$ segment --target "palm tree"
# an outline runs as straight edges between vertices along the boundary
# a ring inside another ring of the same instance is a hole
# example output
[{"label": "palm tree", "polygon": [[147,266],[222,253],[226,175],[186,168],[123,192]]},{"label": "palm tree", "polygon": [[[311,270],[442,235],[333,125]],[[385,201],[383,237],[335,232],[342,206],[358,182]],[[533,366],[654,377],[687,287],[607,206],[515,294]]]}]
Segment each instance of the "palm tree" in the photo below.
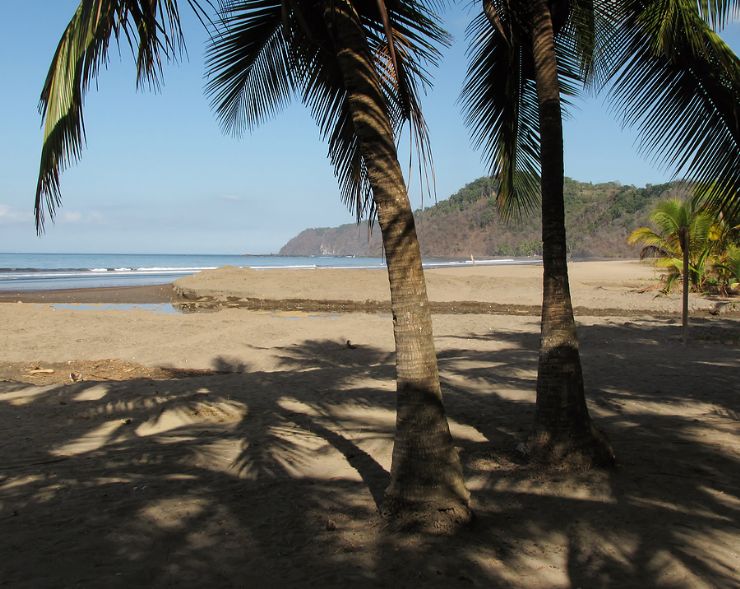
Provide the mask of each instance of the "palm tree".
[{"label": "palm tree", "polygon": [[472,49],[468,78],[462,94],[468,122],[478,146],[483,146],[489,161],[500,180],[499,205],[506,216],[521,214],[534,207],[541,195],[543,258],[543,296],[535,423],[527,444],[528,451],[534,460],[582,467],[613,464],[614,455],[604,435],[593,426],[586,405],[578,342],[569,288],[564,213],[564,181],[561,94],[573,94],[587,64],[589,38],[579,3],[574,1],[571,16],[567,12],[567,3],[554,3],[555,13],[545,0],[526,1],[484,0],[482,13],[474,22],[470,31],[477,44]]},{"label": "palm tree", "polygon": [[563,198],[562,102],[585,84],[601,89],[614,80],[612,96],[627,125],[637,125],[646,151],[663,155],[667,164],[702,185],[706,202],[727,212],[737,210],[740,169],[737,164],[740,81],[737,58],[706,23],[722,26],[736,0],[698,3],[688,0],[482,0],[482,10],[471,26],[471,61],[462,95],[468,125],[501,183],[498,202],[504,214],[515,215],[530,210],[541,196],[544,281],[535,427],[527,445],[534,457],[549,462],[574,462],[581,465],[613,463],[614,457],[604,436],[591,425],[586,405],[575,323],[568,285]]},{"label": "palm tree", "polygon": [[660,256],[660,265],[670,269],[666,284],[666,292],[670,289],[676,278],[681,277],[683,284],[682,315],[683,338],[686,342],[688,327],[688,299],[689,289],[692,282],[698,287],[708,257],[711,252],[710,234],[713,227],[713,219],[709,214],[697,208],[695,199],[685,200],[672,199],[658,203],[650,217],[651,222],[657,227],[657,231],[647,227],[641,227],[633,231],[628,238],[629,244],[643,244],[641,259],[648,256]]},{"label": "palm tree", "polygon": [[[429,157],[426,129],[418,102],[418,86],[429,83],[422,62],[434,62],[446,37],[432,12],[413,0],[370,3],[347,0],[318,0],[310,2],[259,0],[221,2],[218,28],[214,33],[207,66],[212,76],[207,88],[225,128],[234,131],[260,123],[296,94],[307,104],[329,142],[329,155],[340,183],[343,198],[358,213],[377,214],[387,260],[397,358],[397,421],[390,480],[382,511],[397,521],[434,524],[466,522],[471,516],[458,453],[453,444],[443,406],[432,333],[432,326],[414,220],[395,146],[396,133],[403,123],[410,120],[422,159]],[[59,203],[58,175],[61,165],[79,155],[82,95],[102,58],[110,36],[122,30],[139,36],[140,74],[156,72],[158,51],[173,50],[181,37],[174,1],[163,1],[157,13],[157,2],[143,3],[154,17],[166,17],[164,22],[141,20],[132,8],[140,5],[134,0],[83,0],[60,44],[42,98],[51,132],[46,132],[38,202],[43,195],[49,212]],[[110,23],[100,21],[94,7],[114,5]],[[55,136],[55,125],[62,124],[61,137]],[[38,205],[37,218],[43,221],[42,207]],[[89,31],[82,42],[78,30]]]}]

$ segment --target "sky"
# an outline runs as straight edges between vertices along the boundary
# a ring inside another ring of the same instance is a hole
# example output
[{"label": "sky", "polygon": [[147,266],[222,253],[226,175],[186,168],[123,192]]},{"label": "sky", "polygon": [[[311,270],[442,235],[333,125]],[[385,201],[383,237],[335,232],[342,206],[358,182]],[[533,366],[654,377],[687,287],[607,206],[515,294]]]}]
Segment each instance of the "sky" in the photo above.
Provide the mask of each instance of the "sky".
[{"label": "sky", "polygon": [[[183,3],[183,24],[189,57],[165,67],[164,85],[158,93],[135,89],[135,69],[127,46],[112,50],[110,62],[85,100],[87,142],[80,161],[62,174],[63,205],[43,235],[37,237],[33,221],[33,205],[42,135],[38,98],[55,46],[77,4],[77,0],[44,0],[5,4],[0,22],[0,71],[5,82],[0,99],[0,252],[275,254],[285,242],[305,228],[333,226],[355,220],[340,200],[338,187],[325,153],[327,149],[310,114],[298,101],[251,133],[237,139],[223,134],[203,92],[205,31]],[[479,152],[474,151],[457,100],[466,68],[465,29],[473,15],[464,2],[448,8],[443,19],[454,40],[434,74],[435,85],[423,101],[433,147],[438,199],[445,199],[468,182],[488,173]],[[637,153],[634,133],[620,128],[602,97],[578,99],[571,116],[565,123],[565,174],[580,181],[601,182],[614,180],[639,186],[668,181],[671,173],[652,165]],[[737,53],[740,44],[740,23],[731,23],[721,34]],[[422,203],[420,187],[412,177],[410,195],[414,209],[432,204],[427,196]],[[399,155],[402,163],[408,160],[408,148],[402,147]]]}]

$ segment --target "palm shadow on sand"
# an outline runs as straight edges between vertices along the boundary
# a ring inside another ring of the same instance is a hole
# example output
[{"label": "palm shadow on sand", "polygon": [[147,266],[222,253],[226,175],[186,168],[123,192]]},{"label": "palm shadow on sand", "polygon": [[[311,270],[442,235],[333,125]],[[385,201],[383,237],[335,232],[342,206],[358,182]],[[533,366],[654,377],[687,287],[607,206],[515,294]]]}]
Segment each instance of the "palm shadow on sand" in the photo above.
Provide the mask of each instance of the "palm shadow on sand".
[{"label": "palm shadow on sand", "polygon": [[276,372],[254,372],[246,365],[216,359],[213,375],[30,387],[16,383],[0,383],[0,503],[1,584],[14,587],[92,587],[395,586],[549,587],[564,582],[573,587],[732,587],[737,574],[731,552],[737,540],[739,481],[736,445],[738,365],[735,324],[716,322],[696,325],[697,341],[684,349],[673,345],[674,325],[597,325],[580,327],[585,375],[593,414],[610,435],[621,464],[615,472],[543,473],[522,462],[514,449],[531,422],[537,340],[531,333],[493,332],[489,338],[499,351],[469,351],[463,338],[447,341],[439,356],[448,410],[463,458],[477,516],[476,524],[453,537],[392,534],[379,521],[376,510],[387,481],[394,421],[393,355],[365,345],[352,350],[342,342],[308,341],[280,350],[281,366]]}]

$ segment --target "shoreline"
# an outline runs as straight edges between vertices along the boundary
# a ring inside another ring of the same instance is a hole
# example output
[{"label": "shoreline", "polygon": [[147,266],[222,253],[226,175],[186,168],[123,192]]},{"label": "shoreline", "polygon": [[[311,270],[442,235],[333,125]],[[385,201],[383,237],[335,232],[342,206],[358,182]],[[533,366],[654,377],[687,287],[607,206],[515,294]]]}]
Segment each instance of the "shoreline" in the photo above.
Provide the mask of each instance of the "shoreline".
[{"label": "shoreline", "polygon": [[[352,269],[280,269],[258,270],[243,268],[223,267],[158,285],[91,287],[49,290],[0,291],[0,303],[63,304],[170,304],[184,313],[235,308],[257,311],[269,311],[351,313],[386,313],[390,311],[387,277],[384,272],[370,272],[374,268]],[[541,313],[541,267],[532,265],[469,265],[453,267],[438,267],[425,270],[430,307],[434,314],[468,314],[536,316]],[[571,287],[575,315],[596,317],[615,316],[634,317],[647,316],[672,318],[680,315],[680,296],[675,292],[669,295],[659,294],[655,268],[636,261],[584,261],[570,263]],[[740,317],[737,297],[726,299],[691,294],[689,311],[693,317],[725,316]]]}]

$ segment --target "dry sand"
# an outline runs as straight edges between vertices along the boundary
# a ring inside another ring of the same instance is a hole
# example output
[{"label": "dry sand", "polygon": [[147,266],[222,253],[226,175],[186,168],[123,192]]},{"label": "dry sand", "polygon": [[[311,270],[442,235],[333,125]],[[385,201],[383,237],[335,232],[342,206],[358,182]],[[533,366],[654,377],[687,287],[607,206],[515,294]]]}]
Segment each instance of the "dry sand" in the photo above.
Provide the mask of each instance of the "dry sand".
[{"label": "dry sand", "polygon": [[[740,364],[740,322],[732,315],[695,319],[689,346],[682,347],[675,317],[664,317],[652,293],[639,293],[652,271],[632,276],[627,265],[593,265],[584,276],[578,264],[572,266],[575,305],[591,306],[590,287],[608,308],[629,310],[633,296],[648,294],[631,310],[652,311],[644,316],[577,317],[591,414],[610,436],[621,464],[615,472],[543,473],[522,463],[514,449],[532,421],[538,337],[538,317],[495,314],[434,315],[435,333],[446,404],[477,514],[476,524],[453,537],[392,534],[381,525],[375,513],[388,477],[394,421],[393,340],[388,314],[232,310],[181,315],[140,310],[92,310],[23,303],[0,304],[0,587],[471,587],[532,588],[659,587],[682,588],[737,587],[740,557],[740,442],[738,435]],[[214,290],[248,297],[347,300],[354,295],[347,278],[326,281],[327,274],[262,271],[238,285],[225,283],[226,270],[213,276]],[[500,294],[490,295],[479,280],[480,268],[429,272],[431,299],[537,304],[526,286],[536,268],[496,270]],[[366,272],[363,297],[382,296],[383,273]],[[444,299],[452,291],[470,299]]]}]

